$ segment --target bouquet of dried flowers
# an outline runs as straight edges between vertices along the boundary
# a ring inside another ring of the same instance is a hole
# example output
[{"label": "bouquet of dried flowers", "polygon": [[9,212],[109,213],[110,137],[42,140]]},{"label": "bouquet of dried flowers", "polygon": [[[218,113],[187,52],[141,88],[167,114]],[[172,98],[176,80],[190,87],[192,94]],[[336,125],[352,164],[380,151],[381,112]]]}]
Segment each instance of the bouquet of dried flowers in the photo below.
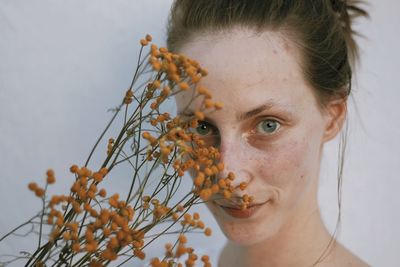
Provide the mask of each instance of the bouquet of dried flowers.
[{"label": "bouquet of dried flowers", "polygon": [[[195,204],[201,203],[217,196],[230,199],[234,188],[230,185],[235,176],[232,172],[224,178],[214,179],[224,168],[218,149],[212,146],[207,146],[200,136],[196,135],[193,131],[204,118],[204,110],[212,111],[222,109],[222,103],[214,102],[208,89],[197,84],[208,73],[198,62],[183,55],[171,53],[167,49],[151,44],[152,38],[149,34],[142,40],[136,69],[131,84],[125,93],[121,103],[114,111],[113,117],[100,136],[83,166],[73,165],[69,169],[74,178],[71,186],[66,194],[56,195],[48,195],[48,187],[56,182],[54,170],[47,170],[45,185],[41,186],[34,182],[27,186],[41,200],[42,206],[39,213],[1,238],[0,242],[15,235],[21,228],[31,226],[31,232],[37,232],[37,249],[31,253],[26,252],[1,261],[0,265],[6,265],[18,261],[25,261],[24,266],[106,266],[112,263],[118,266],[135,263],[143,266],[146,258],[145,248],[162,235],[170,233],[177,233],[175,242],[165,244],[165,255],[146,260],[150,266],[184,266],[177,260],[186,254],[185,266],[194,266],[199,257],[192,247],[187,246],[187,233],[200,230],[207,236],[211,235],[211,229],[205,226],[198,213],[189,214],[189,209]],[[194,89],[193,99],[202,98],[202,107],[190,118],[173,117],[169,112],[162,112],[163,104],[170,98],[190,88]],[[128,180],[127,191],[111,194],[102,186],[102,182],[110,178],[114,169],[127,164],[132,170],[132,179]],[[182,199],[173,202],[173,197],[178,190],[183,176],[188,171],[192,172],[194,178],[191,190],[183,195]],[[107,149],[99,149],[111,126],[117,124],[120,132],[113,137],[108,137]],[[100,166],[91,166],[93,153],[103,153],[104,159]],[[244,209],[253,198],[245,195],[241,198]],[[200,258],[204,266],[211,266],[208,255],[204,255]],[[161,227],[157,234],[149,234],[157,226]],[[149,192],[149,183],[156,183]],[[241,183],[240,188],[244,189],[246,185]]]}]

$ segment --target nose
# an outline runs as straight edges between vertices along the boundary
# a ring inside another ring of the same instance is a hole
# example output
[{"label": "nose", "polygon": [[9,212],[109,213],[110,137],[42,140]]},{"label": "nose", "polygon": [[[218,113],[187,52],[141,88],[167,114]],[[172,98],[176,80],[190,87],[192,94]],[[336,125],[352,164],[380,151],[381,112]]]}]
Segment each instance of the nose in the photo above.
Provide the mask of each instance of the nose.
[{"label": "nose", "polygon": [[245,151],[240,142],[232,142],[222,143],[222,141],[219,149],[221,157],[220,159],[224,166],[224,171],[220,172],[218,178],[226,178],[230,172],[234,173],[235,179],[231,182],[232,188],[236,188],[242,183],[248,184],[252,181],[252,176],[250,168],[250,161]]}]

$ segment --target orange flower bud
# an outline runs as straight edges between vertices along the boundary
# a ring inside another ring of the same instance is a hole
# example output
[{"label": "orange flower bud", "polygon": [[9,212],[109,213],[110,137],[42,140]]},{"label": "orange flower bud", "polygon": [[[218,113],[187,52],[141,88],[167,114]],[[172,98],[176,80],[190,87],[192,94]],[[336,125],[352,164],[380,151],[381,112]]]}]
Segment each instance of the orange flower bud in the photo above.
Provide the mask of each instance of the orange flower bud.
[{"label": "orange flower bud", "polygon": [[50,184],[54,184],[55,182],[55,177],[53,176],[48,176],[47,179],[47,183]]},{"label": "orange flower bud", "polygon": [[212,176],[213,175],[213,171],[209,168],[207,167],[204,169],[204,173],[208,176]]},{"label": "orange flower bud", "polygon": [[211,189],[207,188],[208,189],[204,189],[200,191],[200,197],[204,200],[206,201],[211,197],[212,193]]},{"label": "orange flower bud", "polygon": [[243,183],[240,183],[239,187],[242,191],[243,190],[247,187],[247,183],[246,182],[241,182]]},{"label": "orange flower bud", "polygon": [[97,182],[101,182],[103,178],[103,175],[101,173],[97,172],[95,172],[92,176],[93,180]]},{"label": "orange flower bud", "polygon": [[103,177],[108,173],[108,169],[105,167],[104,167],[100,169],[99,172]]},{"label": "orange flower bud", "polygon": [[87,251],[91,253],[93,253],[97,250],[98,244],[96,241],[91,241],[91,242],[86,244],[85,249]]},{"label": "orange flower bud", "polygon": [[211,236],[212,232],[211,228],[206,228],[204,232],[206,236]]},{"label": "orange flower bud", "polygon": [[78,243],[73,243],[71,248],[72,250],[72,251],[76,252],[76,253],[80,251],[80,244]]},{"label": "orange flower bud", "polygon": [[106,190],[105,189],[101,189],[98,194],[99,194],[99,196],[103,198],[106,197]]},{"label": "orange flower bud", "polygon": [[228,199],[231,198],[231,192],[227,190],[224,190],[223,192],[223,196]]},{"label": "orange flower bud", "polygon": [[141,38],[140,43],[142,46],[147,46],[148,45],[148,41],[146,39],[142,39]]},{"label": "orange flower bud", "polygon": [[43,197],[45,193],[44,189],[40,188],[37,188],[35,191],[35,195],[38,197]]},{"label": "orange flower bud", "polygon": [[160,47],[159,50],[161,53],[167,53],[168,51],[168,49],[164,47]]},{"label": "orange flower bud", "polygon": [[180,234],[179,239],[178,237],[179,242],[183,244],[186,243],[187,243],[187,239],[185,235],[184,234]]},{"label": "orange flower bud", "polygon": [[201,261],[206,262],[208,262],[210,258],[209,257],[208,255],[204,255],[201,257]]},{"label": "orange flower bud", "polygon": [[146,255],[145,254],[142,250],[136,248],[133,250],[133,254],[137,257],[142,260],[144,260]]},{"label": "orange flower bud", "polygon": [[197,186],[201,187],[203,185],[205,178],[204,174],[201,172],[199,172],[198,176],[195,178],[194,183]]},{"label": "orange flower bud", "polygon": [[37,191],[36,190],[38,187],[37,183],[33,182],[31,183],[29,183],[28,186],[29,190],[33,191]]},{"label": "orange flower bud", "polygon": [[205,226],[203,221],[198,221],[197,223],[197,227],[201,229],[204,229]]},{"label": "orange flower bud", "polygon": [[215,102],[217,103],[214,103],[214,108],[218,110],[219,110],[223,108],[223,103],[219,102]]},{"label": "orange flower bud", "polygon": [[205,116],[203,112],[199,111],[195,111],[194,115],[195,115],[196,118],[200,120],[204,120]]},{"label": "orange flower bud", "polygon": [[145,39],[149,42],[153,41],[152,40],[152,36],[150,34],[146,34]]},{"label": "orange flower bud", "polygon": [[77,172],[79,168],[78,166],[74,164],[74,166],[73,164],[70,168],[70,172],[73,173],[77,173]]},{"label": "orange flower bud", "polygon": [[183,90],[188,90],[189,89],[189,85],[185,82],[181,82],[179,85],[180,89]]},{"label": "orange flower bud", "polygon": [[218,192],[219,192],[220,188],[219,188],[218,184],[213,184],[211,188],[212,193],[214,194]]}]

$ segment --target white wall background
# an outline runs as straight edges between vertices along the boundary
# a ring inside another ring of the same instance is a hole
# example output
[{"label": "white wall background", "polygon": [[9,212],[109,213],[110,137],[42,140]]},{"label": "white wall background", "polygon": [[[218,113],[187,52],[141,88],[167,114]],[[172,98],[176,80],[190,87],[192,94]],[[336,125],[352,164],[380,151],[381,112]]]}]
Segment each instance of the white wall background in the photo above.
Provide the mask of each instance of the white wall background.
[{"label": "white wall background", "polygon": [[[138,50],[138,40],[150,32],[158,44],[165,44],[165,24],[171,0],[113,0],[62,1],[58,0],[0,0],[0,204],[0,237],[35,212],[41,203],[26,188],[27,183],[33,180],[43,182],[45,169],[52,167],[59,178],[56,191],[71,182],[66,169],[73,163],[82,164],[94,142],[111,114],[107,109],[116,105],[130,81]],[[343,189],[343,209],[341,230],[339,238],[345,245],[373,266],[400,266],[400,209],[399,186],[400,144],[397,140],[400,135],[400,92],[398,84],[398,68],[400,60],[400,18],[398,14],[400,3],[394,0],[375,0],[370,2],[371,20],[361,21],[357,27],[366,38],[360,40],[362,61],[354,89],[355,106],[351,106],[349,146],[346,161]],[[331,230],[334,226],[336,217],[336,162],[337,143],[333,142],[327,146],[321,174],[320,200],[324,218]],[[204,208],[199,208],[206,221],[215,231],[211,238],[192,236],[191,241],[193,246],[208,252],[215,257],[225,241],[214,220]],[[0,245],[0,254],[13,250],[19,251],[23,244],[7,241]],[[113,182],[111,191],[116,191],[123,186],[123,176]]]}]

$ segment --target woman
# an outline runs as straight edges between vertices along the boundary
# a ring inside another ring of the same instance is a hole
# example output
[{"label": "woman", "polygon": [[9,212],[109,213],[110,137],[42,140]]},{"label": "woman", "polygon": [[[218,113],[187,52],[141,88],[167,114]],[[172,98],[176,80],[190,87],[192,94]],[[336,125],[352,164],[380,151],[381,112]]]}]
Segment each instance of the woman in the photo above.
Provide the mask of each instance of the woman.
[{"label": "woman", "polygon": [[[245,182],[249,185],[243,190],[238,189],[235,196],[254,195],[254,205],[242,212],[237,203],[216,198],[206,203],[228,240],[220,256],[218,267],[239,266],[366,266],[368,265],[332,238],[321,219],[317,201],[318,178],[324,144],[341,133],[346,118],[347,106],[346,102],[351,90],[352,67],[357,59],[357,48],[352,35],[352,17],[360,15],[367,16],[366,12],[350,1],[319,0],[315,1],[259,0],[211,0],[207,1],[175,0],[169,21],[167,42],[169,50],[184,54],[199,61],[210,73],[200,84],[211,90],[214,100],[224,102],[224,107],[221,111],[209,113],[196,130],[197,134],[209,144],[219,146],[227,174],[230,170],[236,174],[235,185]],[[198,101],[189,104],[192,94],[188,92],[178,96],[176,100],[179,112],[194,110],[202,104]],[[341,177],[339,172],[339,186]]]}]

